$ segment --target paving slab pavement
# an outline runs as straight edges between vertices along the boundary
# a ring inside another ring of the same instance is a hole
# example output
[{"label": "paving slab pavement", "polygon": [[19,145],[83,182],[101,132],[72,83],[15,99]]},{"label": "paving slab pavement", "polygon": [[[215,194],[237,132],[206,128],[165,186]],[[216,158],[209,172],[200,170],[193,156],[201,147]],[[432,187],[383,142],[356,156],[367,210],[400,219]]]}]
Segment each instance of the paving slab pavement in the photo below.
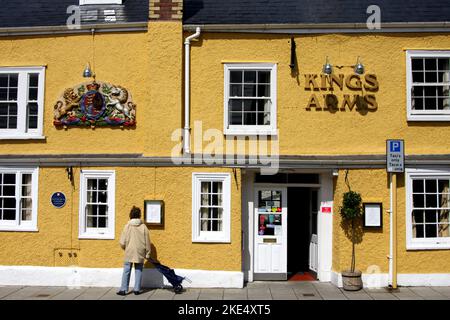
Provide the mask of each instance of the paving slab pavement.
[{"label": "paving slab pavement", "polygon": [[252,300],[450,300],[450,287],[401,287],[397,290],[392,290],[388,288],[371,289],[365,288],[357,292],[346,291],[329,283],[311,282],[294,282],[290,281],[284,282],[279,281],[269,282],[258,281],[260,282],[247,283],[242,289],[202,288],[187,288],[180,294],[175,294],[171,288],[144,288],[144,293],[135,296],[131,291],[127,296],[121,296],[115,295],[119,288],[109,287],[87,287],[79,288],[57,287],[27,286],[0,286],[0,300],[132,300],[235,300],[239,301]]}]

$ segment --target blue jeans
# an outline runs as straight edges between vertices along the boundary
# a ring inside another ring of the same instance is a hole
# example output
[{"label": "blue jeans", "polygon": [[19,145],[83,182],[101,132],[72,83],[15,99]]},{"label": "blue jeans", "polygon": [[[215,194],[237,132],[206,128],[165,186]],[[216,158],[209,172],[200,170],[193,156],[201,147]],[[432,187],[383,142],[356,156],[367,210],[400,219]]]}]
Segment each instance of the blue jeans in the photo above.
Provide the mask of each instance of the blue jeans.
[{"label": "blue jeans", "polygon": [[141,289],[142,273],[143,267],[143,263],[136,263],[126,262],[124,263],[122,279],[120,290],[120,291],[124,291],[126,292],[128,291],[131,273],[131,270],[134,263],[135,272],[135,276],[134,291],[140,291]]}]

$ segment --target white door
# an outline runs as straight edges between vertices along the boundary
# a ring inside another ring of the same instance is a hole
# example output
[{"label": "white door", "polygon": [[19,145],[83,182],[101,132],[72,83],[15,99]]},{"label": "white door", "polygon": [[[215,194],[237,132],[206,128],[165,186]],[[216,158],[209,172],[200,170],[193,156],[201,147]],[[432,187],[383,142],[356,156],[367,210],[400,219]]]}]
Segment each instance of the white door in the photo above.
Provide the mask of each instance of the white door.
[{"label": "white door", "polygon": [[310,195],[310,234],[309,257],[309,269],[317,273],[318,269],[318,239],[317,230],[318,230],[317,226],[318,220],[317,222],[318,216],[318,190],[311,190]]},{"label": "white door", "polygon": [[255,188],[255,227],[254,274],[254,280],[287,280],[287,188]]}]

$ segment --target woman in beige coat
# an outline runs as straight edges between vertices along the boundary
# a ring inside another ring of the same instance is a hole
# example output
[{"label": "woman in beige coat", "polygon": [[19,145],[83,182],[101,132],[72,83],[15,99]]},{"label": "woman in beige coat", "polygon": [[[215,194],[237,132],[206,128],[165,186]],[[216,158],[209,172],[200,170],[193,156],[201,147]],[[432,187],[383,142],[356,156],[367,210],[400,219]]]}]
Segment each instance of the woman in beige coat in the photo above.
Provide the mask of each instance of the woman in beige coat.
[{"label": "woman in beige coat", "polygon": [[130,212],[130,221],[125,225],[120,238],[120,247],[125,250],[124,259],[124,264],[121,287],[117,294],[120,295],[126,295],[128,291],[132,266],[134,263],[135,274],[134,294],[139,295],[141,291],[142,272],[143,268],[144,260],[150,258],[151,246],[149,232],[146,225],[141,221],[141,210],[134,205]]}]

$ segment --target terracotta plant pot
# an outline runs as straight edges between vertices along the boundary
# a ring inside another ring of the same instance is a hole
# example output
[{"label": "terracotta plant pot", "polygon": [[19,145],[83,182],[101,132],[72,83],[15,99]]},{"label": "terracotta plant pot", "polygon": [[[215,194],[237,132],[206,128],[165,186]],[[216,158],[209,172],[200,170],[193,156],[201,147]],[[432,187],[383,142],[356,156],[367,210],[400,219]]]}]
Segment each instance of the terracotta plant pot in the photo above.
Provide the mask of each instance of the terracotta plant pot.
[{"label": "terracotta plant pot", "polygon": [[357,291],[362,289],[363,285],[361,275],[361,271],[355,270],[355,272],[345,271],[342,272],[343,289],[349,291]]}]

